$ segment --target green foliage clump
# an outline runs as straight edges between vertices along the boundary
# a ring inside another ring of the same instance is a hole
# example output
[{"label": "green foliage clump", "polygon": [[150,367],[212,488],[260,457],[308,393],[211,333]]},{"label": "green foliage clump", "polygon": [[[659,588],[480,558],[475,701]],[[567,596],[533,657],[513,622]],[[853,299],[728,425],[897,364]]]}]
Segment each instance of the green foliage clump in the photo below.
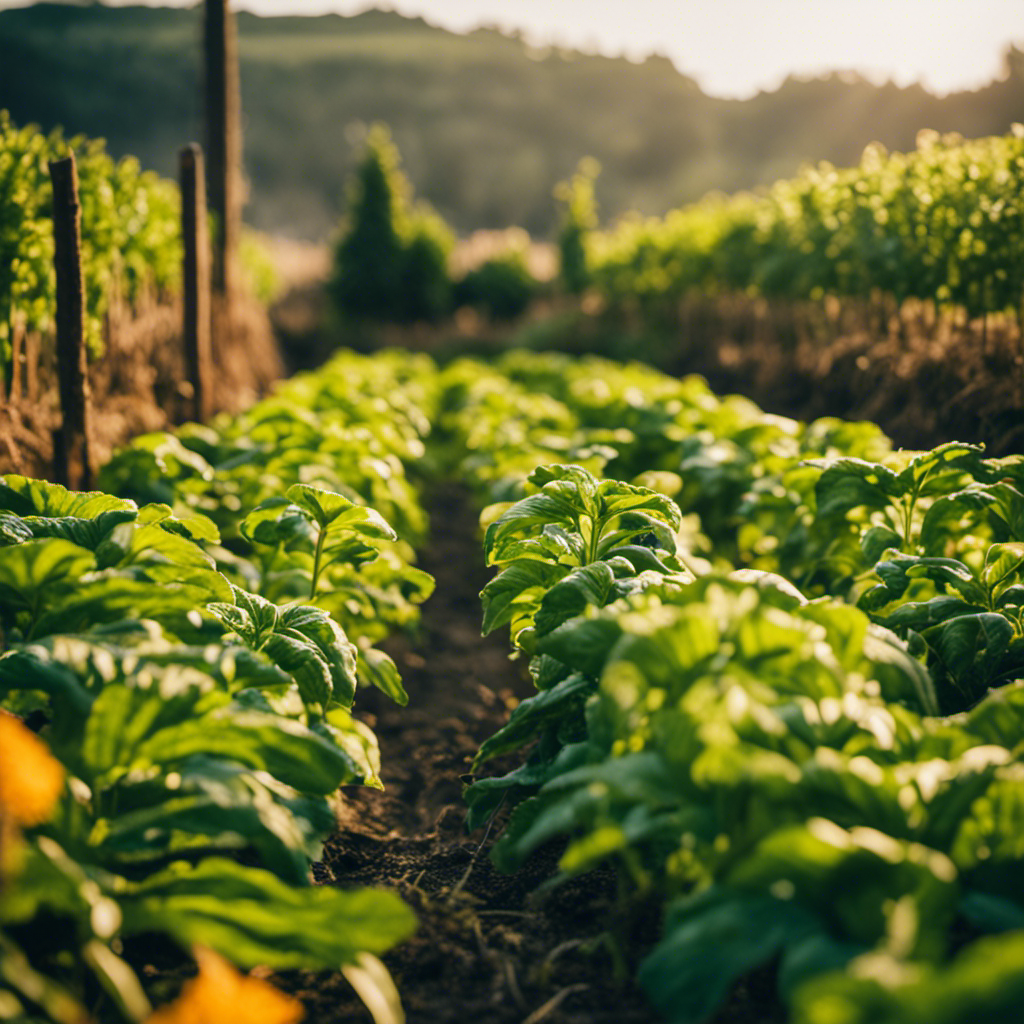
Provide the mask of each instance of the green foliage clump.
[{"label": "green foliage clump", "polygon": [[573,178],[556,186],[555,195],[564,205],[563,217],[559,232],[558,243],[560,258],[560,275],[563,286],[570,294],[580,294],[591,281],[591,260],[589,252],[589,238],[598,225],[594,183],[600,171],[600,165],[591,157],[581,161]]},{"label": "green foliage clump", "polygon": [[455,306],[471,306],[493,321],[512,321],[524,313],[537,293],[539,285],[529,268],[523,247],[512,247],[486,260],[477,267],[465,274],[456,284],[454,290]]},{"label": "green foliage clump", "polygon": [[400,168],[400,157],[387,129],[379,124],[369,132],[365,153],[351,181],[348,194],[349,211],[335,255],[334,275],[330,290],[334,306],[342,318],[405,323],[437,320],[450,310],[451,288],[447,265],[454,238],[442,219],[424,204],[411,205],[411,189]]}]

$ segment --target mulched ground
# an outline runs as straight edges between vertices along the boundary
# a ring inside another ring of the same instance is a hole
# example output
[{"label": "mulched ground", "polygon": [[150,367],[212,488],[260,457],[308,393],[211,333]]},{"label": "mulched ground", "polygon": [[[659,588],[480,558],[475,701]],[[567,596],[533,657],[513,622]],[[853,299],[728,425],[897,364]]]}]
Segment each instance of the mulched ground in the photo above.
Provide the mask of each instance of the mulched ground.
[{"label": "mulched ground", "polygon": [[[486,856],[491,841],[465,832],[460,779],[481,741],[505,722],[510,701],[534,692],[518,663],[508,660],[507,636],[481,637],[479,591],[490,575],[482,564],[475,514],[467,492],[455,485],[444,485],[429,496],[433,533],[420,562],[439,581],[435,594],[425,606],[420,636],[395,640],[387,646],[399,665],[411,697],[408,708],[397,708],[375,693],[362,695],[358,705],[380,738],[386,792],[347,789],[339,826],[314,874],[322,884],[383,886],[395,889],[412,905],[421,922],[416,936],[384,958],[397,983],[410,1024],[655,1024],[657,1017],[628,979],[618,981],[604,935],[610,929],[628,936],[626,956],[636,961],[657,937],[659,918],[655,908],[629,908],[628,919],[616,902],[614,874],[598,872],[562,887],[539,901],[530,895],[553,872],[559,850],[543,849],[523,871],[511,877],[497,873]],[[369,1021],[370,1017],[340,974],[287,971],[273,980],[302,998],[311,1024]],[[779,1018],[764,979],[756,979],[736,992],[721,1021],[731,1024],[771,1024]]]}]

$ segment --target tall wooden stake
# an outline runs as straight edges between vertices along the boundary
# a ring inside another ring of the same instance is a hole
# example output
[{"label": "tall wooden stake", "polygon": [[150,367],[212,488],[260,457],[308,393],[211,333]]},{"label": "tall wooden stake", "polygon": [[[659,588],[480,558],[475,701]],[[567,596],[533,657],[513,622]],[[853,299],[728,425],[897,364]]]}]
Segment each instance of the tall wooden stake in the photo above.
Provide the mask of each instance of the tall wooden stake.
[{"label": "tall wooden stake", "polygon": [[211,344],[210,263],[203,153],[200,146],[194,143],[182,149],[179,156],[182,206],[184,310],[184,354],[186,378],[192,389],[189,416],[200,422],[205,422],[211,414]]},{"label": "tall wooden stake", "polygon": [[241,225],[242,190],[241,161],[240,93],[236,26],[229,0],[205,0],[204,36],[206,149],[209,173],[209,202],[217,223],[213,249],[212,280],[215,293],[230,302],[236,291],[236,254]]},{"label": "tall wooden stake", "polygon": [[72,152],[67,158],[49,163],[53,191],[53,210],[57,296],[56,327],[57,366],[62,423],[54,438],[54,473],[58,482],[75,489],[91,489],[94,475],[91,459],[91,393],[88,379],[84,327],[84,293],[82,276],[80,226],[81,219],[76,162]]}]

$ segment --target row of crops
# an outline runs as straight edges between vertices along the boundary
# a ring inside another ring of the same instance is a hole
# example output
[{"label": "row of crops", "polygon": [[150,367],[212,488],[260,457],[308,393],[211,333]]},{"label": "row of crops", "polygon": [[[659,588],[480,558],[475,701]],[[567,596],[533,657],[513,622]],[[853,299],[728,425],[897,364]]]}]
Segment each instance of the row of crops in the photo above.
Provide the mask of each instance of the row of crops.
[{"label": "row of crops", "polygon": [[1018,242],[1024,229],[1024,131],[1018,127],[1011,135],[969,141],[923,131],[916,152],[887,154],[880,146],[868,147],[858,168],[837,169],[825,163],[771,186],[764,194],[711,198],[675,211],[661,219],[631,220],[591,239],[593,286],[612,304],[658,305],[697,289],[708,292],[742,291],[784,300],[816,299],[826,295],[863,298],[882,291],[900,301],[911,298],[964,307],[972,315],[1019,309],[1024,288],[1024,263]]},{"label": "row of crops", "polygon": [[[103,469],[100,494],[81,495],[10,476],[0,490],[0,613],[7,650],[0,660],[1,723],[60,767],[39,772],[21,813],[22,757],[0,757],[0,806],[6,835],[0,907],[0,1020],[27,1012],[65,1022],[98,1002],[107,1018],[145,1019],[150,1010],[134,974],[137,938],[157,932],[196,952],[203,980],[213,951],[242,967],[341,967],[384,1021],[398,999],[375,957],[411,932],[413,915],[391,894],[309,887],[309,867],[334,823],[329,800],[341,784],[379,785],[375,739],[349,712],[360,686],[375,685],[402,704],[407,699],[392,661],[373,645],[391,630],[412,627],[432,582],[411,564],[427,528],[410,476],[430,474],[466,480],[482,505],[484,557],[498,571],[482,593],[484,632],[505,627],[538,689],[480,749],[466,793],[471,828],[498,821],[494,862],[512,872],[552,840],[565,846],[553,885],[602,865],[617,870],[621,903],[664,908],[662,936],[641,960],[612,933],[608,944],[672,1024],[708,1020],[740,979],[768,971],[797,1024],[962,1024],[1015,1018],[1024,972],[1021,721],[1024,710],[1024,458],[988,459],[979,447],[953,443],[925,453],[895,452],[875,426],[828,419],[802,425],[642,366],[515,352],[492,364],[466,358],[439,369],[423,355],[342,356],[238,418],[137,439]],[[497,778],[487,772],[498,756],[519,765]]]},{"label": "row of crops", "polygon": [[181,270],[180,201],[176,185],[142,169],[134,158],[114,162],[100,141],[76,137],[66,141],[58,129],[46,135],[34,127],[19,128],[0,110],[0,339],[9,360],[11,332],[16,328],[46,335],[52,328],[56,299],[53,257],[52,191],[47,162],[65,157],[70,147],[76,153],[82,208],[82,247],[87,336],[94,352],[101,345],[103,317],[116,293],[131,303],[147,291],[159,293],[177,288]]},{"label": "row of crops", "polygon": [[[86,339],[92,356],[101,354],[104,344],[104,321],[113,303],[122,302],[134,309],[144,300],[164,299],[180,291],[182,256],[180,193],[176,183],[143,169],[132,156],[116,161],[106,152],[104,141],[78,136],[66,139],[59,129],[44,134],[36,126],[16,127],[5,110],[0,110],[0,362],[10,364],[14,333],[30,333],[48,337],[53,331],[56,306],[52,196],[49,162],[66,157],[69,150],[75,152],[79,181]],[[262,299],[269,299],[276,286],[274,269],[256,235],[244,234],[239,255],[249,288]]]},{"label": "row of crops", "polygon": [[505,625],[538,690],[480,750],[473,769],[482,775],[490,758],[519,751],[521,766],[498,778],[480,778],[467,789],[471,824],[482,825],[503,805],[515,807],[493,852],[497,865],[512,871],[552,838],[565,841],[560,879],[614,863],[625,899],[665,904],[663,938],[639,965],[638,981],[667,1020],[681,1024],[708,1020],[741,977],[768,969],[798,1024],[947,1024],[1016,1019],[1024,974],[1024,907],[1021,902],[1022,657],[1024,458],[990,460],[975,446],[950,444],[926,453],[893,452],[876,427],[830,420],[804,424],[766,415],[741,398],[717,399],[698,379],[675,381],[642,367],[515,353],[494,369],[468,362],[449,368],[444,424],[466,447],[459,469],[486,501],[484,555],[499,572],[482,593],[485,631]]},{"label": "row of crops", "polygon": [[396,895],[374,890],[344,891],[310,885],[310,868],[336,823],[331,804],[340,785],[380,786],[377,739],[350,711],[359,686],[376,685],[400,704],[407,701],[397,669],[374,644],[390,630],[414,622],[433,580],[411,564],[426,521],[402,463],[422,456],[424,422],[413,382],[400,384],[418,365],[341,360],[316,377],[297,379],[241,417],[140,439],[104,467],[99,492],[81,493],[12,475],[0,481],[0,614],[5,646],[0,675],[0,711],[0,1019],[47,1019],[67,1024],[93,1019],[156,1020],[138,977],[160,935],[196,953],[201,977],[166,1020],[294,1020],[297,1007],[226,965],[341,969],[382,1020],[396,1020],[397,995],[376,955],[412,932],[414,916]]}]

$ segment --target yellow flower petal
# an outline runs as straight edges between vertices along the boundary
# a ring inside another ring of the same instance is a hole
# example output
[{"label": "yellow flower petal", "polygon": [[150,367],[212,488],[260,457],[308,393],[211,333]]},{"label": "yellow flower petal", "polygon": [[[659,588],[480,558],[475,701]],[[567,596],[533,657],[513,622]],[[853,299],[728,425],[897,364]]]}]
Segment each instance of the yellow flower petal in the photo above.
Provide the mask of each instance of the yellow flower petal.
[{"label": "yellow flower petal", "polygon": [[0,711],[0,815],[24,826],[37,825],[49,818],[64,786],[64,768],[50,753],[46,744],[16,718]]},{"label": "yellow flower petal", "polygon": [[187,984],[176,1001],[159,1009],[148,1018],[146,1024],[297,1024],[304,1016],[304,1009],[300,1003],[262,980],[239,973],[230,963],[211,950],[196,947],[194,953],[199,966],[199,975]]}]

